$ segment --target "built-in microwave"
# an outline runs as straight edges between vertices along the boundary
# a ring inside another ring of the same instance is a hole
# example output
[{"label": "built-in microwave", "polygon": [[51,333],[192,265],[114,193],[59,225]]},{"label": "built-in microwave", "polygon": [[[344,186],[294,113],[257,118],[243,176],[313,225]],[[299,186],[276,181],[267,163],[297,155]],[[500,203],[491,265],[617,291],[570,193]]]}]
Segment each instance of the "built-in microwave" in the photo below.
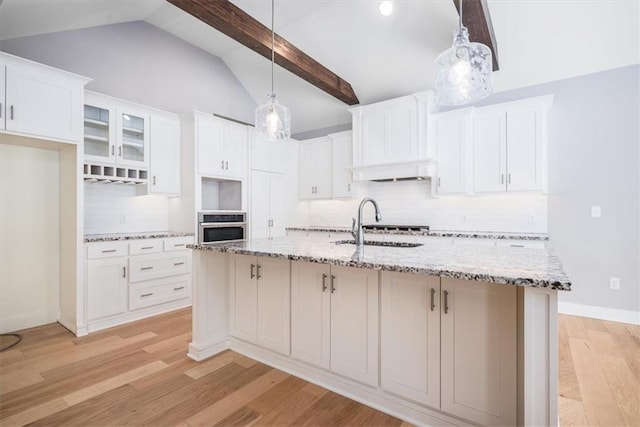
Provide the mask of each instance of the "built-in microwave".
[{"label": "built-in microwave", "polygon": [[198,217],[199,228],[198,233],[199,243],[202,244],[238,240],[242,240],[246,238],[246,212],[199,212]]}]

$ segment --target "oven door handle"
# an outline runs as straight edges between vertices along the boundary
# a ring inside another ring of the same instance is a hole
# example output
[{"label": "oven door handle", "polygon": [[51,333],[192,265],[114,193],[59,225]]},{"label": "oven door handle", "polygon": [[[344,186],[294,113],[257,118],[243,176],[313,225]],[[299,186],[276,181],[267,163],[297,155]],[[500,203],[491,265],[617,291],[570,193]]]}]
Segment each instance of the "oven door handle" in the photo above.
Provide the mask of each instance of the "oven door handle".
[{"label": "oven door handle", "polygon": [[200,227],[209,228],[214,228],[235,227],[246,227],[246,222],[214,222],[210,223],[199,223]]}]

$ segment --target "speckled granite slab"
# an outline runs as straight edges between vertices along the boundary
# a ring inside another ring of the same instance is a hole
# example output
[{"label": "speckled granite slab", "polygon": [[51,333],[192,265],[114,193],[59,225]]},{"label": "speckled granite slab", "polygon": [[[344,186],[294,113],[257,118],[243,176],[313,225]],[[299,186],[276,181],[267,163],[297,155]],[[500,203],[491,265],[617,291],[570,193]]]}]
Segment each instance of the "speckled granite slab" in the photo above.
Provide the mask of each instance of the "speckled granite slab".
[{"label": "speckled granite slab", "polygon": [[555,254],[549,249],[529,248],[457,246],[440,242],[427,242],[418,248],[365,246],[362,253],[355,253],[355,245],[339,244],[324,238],[290,236],[285,238],[270,240],[265,239],[200,245],[186,245],[192,249],[272,257],[310,262],[402,272],[434,275],[471,280],[534,287],[546,287],[559,290],[570,290],[571,282],[564,272],[561,263]]},{"label": "speckled granite slab", "polygon": [[[549,237],[545,234],[531,233],[484,232],[457,231],[439,230],[417,231],[409,231],[390,229],[386,230],[366,230],[364,234],[380,234],[401,235],[424,236],[442,237],[463,238],[477,238],[500,239],[531,240],[547,241]],[[351,229],[344,227],[287,227],[286,230],[296,231],[313,232],[342,233],[349,233]]]},{"label": "speckled granite slab", "polygon": [[194,236],[194,233],[184,232],[180,232],[161,231],[157,232],[124,233],[90,234],[84,236],[84,243],[95,242],[103,242],[110,241],[129,240],[147,239],[160,238],[177,237],[190,236]]}]

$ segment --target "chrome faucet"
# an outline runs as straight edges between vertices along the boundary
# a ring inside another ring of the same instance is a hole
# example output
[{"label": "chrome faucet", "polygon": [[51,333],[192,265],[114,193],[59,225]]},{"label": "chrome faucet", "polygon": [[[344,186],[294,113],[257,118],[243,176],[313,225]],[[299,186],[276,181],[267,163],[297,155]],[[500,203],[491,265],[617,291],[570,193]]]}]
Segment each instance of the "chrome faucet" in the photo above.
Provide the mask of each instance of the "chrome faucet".
[{"label": "chrome faucet", "polygon": [[364,236],[362,224],[362,213],[364,205],[368,202],[372,203],[375,209],[375,218],[376,222],[380,222],[382,218],[376,201],[372,198],[366,197],[361,202],[358,209],[357,222],[355,218],[352,219],[352,228],[351,233],[355,239],[356,245],[357,250],[362,249],[364,242]]}]

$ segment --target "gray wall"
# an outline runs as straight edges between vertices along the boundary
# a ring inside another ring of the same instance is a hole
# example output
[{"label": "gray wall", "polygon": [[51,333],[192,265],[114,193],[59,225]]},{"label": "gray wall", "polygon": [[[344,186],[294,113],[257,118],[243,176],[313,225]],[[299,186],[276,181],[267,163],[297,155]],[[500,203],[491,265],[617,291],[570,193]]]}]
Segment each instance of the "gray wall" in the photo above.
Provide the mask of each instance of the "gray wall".
[{"label": "gray wall", "polygon": [[179,114],[194,109],[219,114],[253,124],[256,103],[220,58],[210,54],[150,24],[139,21],[0,41],[0,50],[95,79],[86,87],[92,90]]},{"label": "gray wall", "polygon": [[[561,293],[561,301],[640,312],[640,66],[632,66],[495,94],[477,105],[491,104],[554,93],[554,102],[550,111],[549,134],[549,232],[551,246],[556,250],[573,284],[573,292]],[[621,290],[609,289],[610,276],[621,278]],[[602,207],[602,218],[591,218],[591,207],[595,205]]]}]

